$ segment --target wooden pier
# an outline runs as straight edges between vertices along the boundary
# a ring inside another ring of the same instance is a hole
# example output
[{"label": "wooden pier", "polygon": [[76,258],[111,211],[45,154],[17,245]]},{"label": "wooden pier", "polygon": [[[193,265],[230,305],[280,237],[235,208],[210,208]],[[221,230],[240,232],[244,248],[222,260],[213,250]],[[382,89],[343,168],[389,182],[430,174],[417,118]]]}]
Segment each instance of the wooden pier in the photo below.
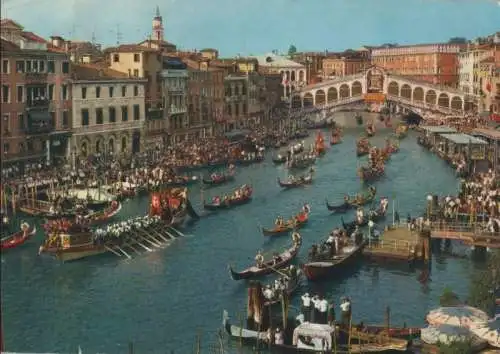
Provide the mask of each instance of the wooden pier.
[{"label": "wooden pier", "polygon": [[394,225],[387,228],[383,233],[381,239],[376,241],[374,240],[370,241],[363,251],[364,256],[373,260],[388,260],[412,262],[417,261],[428,260],[429,256],[429,242],[425,238],[421,237],[418,231],[409,230],[406,225]]},{"label": "wooden pier", "polygon": [[456,222],[448,223],[440,221],[436,222],[432,222],[430,227],[431,231],[431,238],[438,239],[456,240],[470,246],[493,248],[500,248],[500,232],[491,232],[487,231],[485,225],[477,223],[454,223]]}]

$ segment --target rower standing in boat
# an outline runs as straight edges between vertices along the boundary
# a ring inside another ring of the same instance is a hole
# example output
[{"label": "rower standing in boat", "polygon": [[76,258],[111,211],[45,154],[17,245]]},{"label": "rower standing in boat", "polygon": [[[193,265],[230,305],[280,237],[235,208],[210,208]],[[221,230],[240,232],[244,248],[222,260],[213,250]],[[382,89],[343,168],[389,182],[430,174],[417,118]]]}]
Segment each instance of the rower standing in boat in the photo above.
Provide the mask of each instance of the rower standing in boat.
[{"label": "rower standing in boat", "polygon": [[320,296],[320,299],[318,303],[319,316],[319,320],[318,323],[323,324],[327,324],[327,317],[328,305],[328,301],[322,296]]},{"label": "rower standing in boat", "polygon": [[313,305],[313,309],[311,319],[311,323],[318,323],[320,316],[319,308],[320,300],[318,295],[314,295],[311,301],[312,301]]},{"label": "rower standing in boat", "polygon": [[307,203],[305,203],[302,208],[302,212],[308,214],[311,212],[311,209],[309,204]]},{"label": "rower standing in boat", "polygon": [[261,251],[258,251],[257,255],[255,257],[256,264],[258,268],[262,268],[263,267],[264,259],[263,255],[262,255]]},{"label": "rower standing in boat", "polygon": [[301,297],[302,301],[302,313],[304,316],[304,322],[310,322],[311,320],[311,306],[312,300],[308,293],[306,293]]},{"label": "rower standing in boat", "polygon": [[349,298],[346,297],[342,299],[342,302],[340,306],[342,312],[341,317],[341,321],[343,325],[347,327],[349,325],[351,317],[351,303]]},{"label": "rower standing in boat", "polygon": [[282,332],[279,327],[277,329],[276,327],[275,338],[275,343],[273,344],[280,345],[284,345],[284,337]]}]

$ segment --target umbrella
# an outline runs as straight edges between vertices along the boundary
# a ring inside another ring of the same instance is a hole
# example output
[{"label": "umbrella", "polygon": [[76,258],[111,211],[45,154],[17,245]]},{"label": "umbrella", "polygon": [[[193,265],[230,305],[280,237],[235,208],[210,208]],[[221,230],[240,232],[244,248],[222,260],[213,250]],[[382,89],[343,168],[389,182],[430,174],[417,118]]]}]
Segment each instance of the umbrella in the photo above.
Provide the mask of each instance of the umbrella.
[{"label": "umbrella", "polygon": [[500,348],[500,315],[497,315],[495,319],[484,323],[473,324],[471,327],[471,331],[477,336],[487,341],[492,346]]},{"label": "umbrella", "polygon": [[454,325],[442,324],[444,325],[432,326],[426,327],[421,330],[421,338],[425,343],[432,344],[436,344],[441,343],[447,345],[457,342],[465,342],[471,339],[473,335],[467,328],[463,327],[453,326]]},{"label": "umbrella", "polygon": [[458,306],[456,307],[441,307],[437,309],[430,311],[426,317],[427,321],[431,326],[435,326],[445,324],[457,326],[462,326],[469,327],[473,323],[485,323],[488,319],[488,315],[484,312],[476,308],[468,306]]}]

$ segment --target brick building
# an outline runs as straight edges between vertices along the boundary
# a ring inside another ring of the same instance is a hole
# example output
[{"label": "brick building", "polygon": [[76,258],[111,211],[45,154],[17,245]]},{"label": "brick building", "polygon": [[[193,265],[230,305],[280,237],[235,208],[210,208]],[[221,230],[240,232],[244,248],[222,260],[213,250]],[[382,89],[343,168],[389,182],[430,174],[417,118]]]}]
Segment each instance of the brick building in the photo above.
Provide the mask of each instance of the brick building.
[{"label": "brick building", "polygon": [[1,137],[2,143],[0,149],[3,163],[16,163],[22,169],[26,163],[34,161],[56,162],[68,156],[71,124],[71,91],[70,82],[71,68],[68,55],[63,53],[48,49],[46,41],[33,33],[24,31],[23,27],[13,21],[5,19],[1,23],[2,38],[1,43],[1,114],[2,124]]},{"label": "brick building", "polygon": [[458,44],[439,43],[435,44],[423,44],[403,46],[393,46],[382,48],[376,48],[372,50],[371,55],[372,64],[385,69],[390,73],[407,77],[415,80],[427,82],[435,84],[441,84],[456,87],[459,81],[458,70],[458,54],[464,45]]},{"label": "brick building", "polygon": [[368,69],[371,65],[370,59],[367,57],[365,52],[351,51],[344,51],[346,52],[332,54],[322,60],[322,74],[323,78],[331,79],[331,78],[347,76],[362,72]]}]

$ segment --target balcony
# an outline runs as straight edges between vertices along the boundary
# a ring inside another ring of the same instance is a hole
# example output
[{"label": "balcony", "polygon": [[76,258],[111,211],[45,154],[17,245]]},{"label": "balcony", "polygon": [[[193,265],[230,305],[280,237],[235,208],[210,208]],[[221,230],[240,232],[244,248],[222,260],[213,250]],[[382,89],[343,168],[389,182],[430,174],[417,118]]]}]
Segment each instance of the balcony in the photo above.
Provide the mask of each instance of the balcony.
[{"label": "balcony", "polygon": [[74,127],[73,131],[73,135],[79,135],[96,134],[129,130],[143,129],[144,121],[138,120],[136,121],[129,121],[125,122],[121,121],[113,123],[99,124],[84,126]]},{"label": "balcony", "polygon": [[24,80],[25,84],[29,85],[30,84],[44,84],[47,82],[48,74],[46,73],[33,72],[29,72],[24,74]]},{"label": "balcony", "polygon": [[27,111],[34,110],[48,110],[50,105],[50,103],[49,99],[40,97],[31,98],[29,96],[26,102],[26,109]]},{"label": "balcony", "polygon": [[44,109],[37,110],[32,110],[28,111],[27,120],[25,131],[27,135],[33,135],[46,134],[50,133],[54,131],[54,126],[51,115],[49,111]]},{"label": "balcony", "polygon": [[187,107],[185,106],[175,106],[171,105],[169,111],[169,112],[171,115],[176,114],[182,114],[187,112]]}]

